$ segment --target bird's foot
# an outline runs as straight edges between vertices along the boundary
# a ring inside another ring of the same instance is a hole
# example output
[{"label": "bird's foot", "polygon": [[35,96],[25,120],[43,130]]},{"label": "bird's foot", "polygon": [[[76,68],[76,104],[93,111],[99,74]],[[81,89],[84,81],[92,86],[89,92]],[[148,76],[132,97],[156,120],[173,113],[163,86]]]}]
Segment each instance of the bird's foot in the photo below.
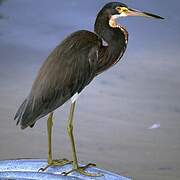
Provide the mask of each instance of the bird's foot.
[{"label": "bird's foot", "polygon": [[97,165],[95,164],[90,163],[84,166],[78,167],[73,169],[68,172],[63,172],[62,175],[66,176],[73,172],[77,172],[85,176],[94,177],[99,177],[104,175],[99,173],[95,174],[84,171],[89,167],[93,167]]},{"label": "bird's foot", "polygon": [[48,169],[49,167],[54,166],[64,166],[64,165],[72,163],[72,161],[68,161],[70,160],[63,158],[65,159],[55,160],[48,160],[48,165],[46,167],[42,168],[41,168],[37,171],[41,172],[39,171],[44,171]]}]

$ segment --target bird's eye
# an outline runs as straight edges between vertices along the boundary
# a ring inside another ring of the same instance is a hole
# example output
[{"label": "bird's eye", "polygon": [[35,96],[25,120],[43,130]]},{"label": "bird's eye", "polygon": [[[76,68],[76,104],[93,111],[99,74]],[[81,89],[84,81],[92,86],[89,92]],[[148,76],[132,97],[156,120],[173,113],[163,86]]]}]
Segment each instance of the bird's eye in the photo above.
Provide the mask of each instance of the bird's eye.
[{"label": "bird's eye", "polygon": [[121,10],[123,12],[128,12],[128,8],[124,7],[122,7]]},{"label": "bird's eye", "polygon": [[116,9],[119,13],[121,11],[121,7],[117,6],[119,7],[116,7]]},{"label": "bird's eye", "polygon": [[124,7],[122,7],[118,6],[117,8],[116,6],[116,10],[120,13],[124,12],[124,13],[128,12],[128,8]]}]

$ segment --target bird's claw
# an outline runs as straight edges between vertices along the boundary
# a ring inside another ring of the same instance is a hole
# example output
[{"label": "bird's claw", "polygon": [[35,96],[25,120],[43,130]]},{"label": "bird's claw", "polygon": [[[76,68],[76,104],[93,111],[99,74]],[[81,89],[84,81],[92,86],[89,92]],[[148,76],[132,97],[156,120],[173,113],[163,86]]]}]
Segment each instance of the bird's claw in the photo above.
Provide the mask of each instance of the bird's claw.
[{"label": "bird's claw", "polygon": [[99,173],[97,174],[93,174],[85,171],[85,169],[89,167],[93,167],[97,165],[96,164],[90,163],[86,165],[81,167],[75,168],[73,169],[68,172],[63,172],[62,175],[66,176],[73,172],[77,172],[85,176],[94,177],[99,177],[104,175]]},{"label": "bird's claw", "polygon": [[48,165],[46,167],[42,168],[39,169],[38,172],[42,172],[48,169],[49,167],[54,166],[64,166],[64,165],[72,163],[72,161],[68,161],[70,160],[63,158],[65,159],[57,160],[52,160],[48,161]]}]

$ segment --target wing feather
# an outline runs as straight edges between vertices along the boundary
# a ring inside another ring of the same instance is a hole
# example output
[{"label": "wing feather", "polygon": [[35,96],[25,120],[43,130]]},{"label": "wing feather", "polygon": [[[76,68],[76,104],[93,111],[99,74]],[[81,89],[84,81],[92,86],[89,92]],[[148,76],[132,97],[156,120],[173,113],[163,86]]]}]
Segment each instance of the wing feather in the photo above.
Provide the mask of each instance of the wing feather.
[{"label": "wing feather", "polygon": [[30,94],[27,99],[26,106],[25,108],[21,108],[17,111],[20,116],[16,115],[15,118],[17,118],[20,123],[22,129],[32,125],[40,118],[55,110],[57,108],[63,104],[69,99],[77,92],[80,93],[85,86],[89,84],[94,77],[95,76],[96,66],[98,59],[98,50],[100,46],[101,42],[95,34],[88,31],[79,31],[74,33],[67,38],[58,46],[54,50],[50,55],[42,66],[34,83]]}]

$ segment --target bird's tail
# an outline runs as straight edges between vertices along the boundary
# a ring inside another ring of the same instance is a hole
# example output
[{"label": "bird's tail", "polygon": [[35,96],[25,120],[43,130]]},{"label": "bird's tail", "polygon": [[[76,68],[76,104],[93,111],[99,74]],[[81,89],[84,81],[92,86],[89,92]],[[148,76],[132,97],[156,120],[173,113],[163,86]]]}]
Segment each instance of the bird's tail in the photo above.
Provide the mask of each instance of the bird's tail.
[{"label": "bird's tail", "polygon": [[42,112],[38,110],[40,109],[34,108],[34,105],[32,96],[28,96],[23,102],[19,108],[14,118],[14,120],[18,120],[17,121],[16,125],[20,124],[22,130],[23,129],[24,129],[28,127],[28,126],[33,127],[37,119],[41,113]]},{"label": "bird's tail", "polygon": [[23,114],[24,114],[28,101],[27,98],[26,98],[21,105],[15,115],[14,120],[17,120],[16,126],[17,125],[21,122]]}]

